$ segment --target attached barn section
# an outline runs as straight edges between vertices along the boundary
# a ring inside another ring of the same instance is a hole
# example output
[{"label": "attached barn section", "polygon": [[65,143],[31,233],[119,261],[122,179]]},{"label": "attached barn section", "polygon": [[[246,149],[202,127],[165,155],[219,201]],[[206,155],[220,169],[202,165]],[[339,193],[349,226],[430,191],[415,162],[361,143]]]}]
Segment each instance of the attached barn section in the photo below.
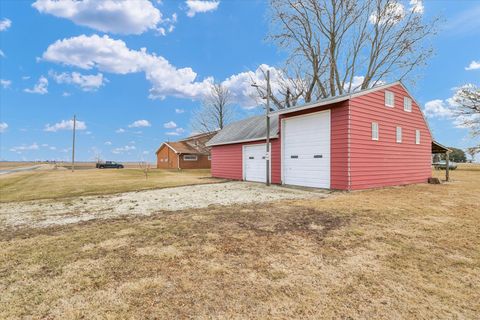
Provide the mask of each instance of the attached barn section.
[{"label": "attached barn section", "polygon": [[[271,183],[343,190],[354,190],[426,182],[431,175],[431,150],[432,136],[420,108],[402,84],[398,82],[346,95],[327,99],[306,105],[279,111],[271,114],[270,142],[271,146]],[[231,124],[218,133],[207,145],[211,147],[212,163],[212,176],[231,179],[254,181],[265,181],[266,174],[265,155],[265,139],[266,133],[265,116],[257,116]]]}]

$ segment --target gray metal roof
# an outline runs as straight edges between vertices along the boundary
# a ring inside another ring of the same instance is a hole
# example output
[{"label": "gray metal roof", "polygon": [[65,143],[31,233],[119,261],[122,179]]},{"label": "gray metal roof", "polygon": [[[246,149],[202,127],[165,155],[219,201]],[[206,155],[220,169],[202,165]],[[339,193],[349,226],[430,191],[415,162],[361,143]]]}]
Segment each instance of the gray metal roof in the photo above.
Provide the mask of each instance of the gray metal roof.
[{"label": "gray metal roof", "polygon": [[[206,145],[209,146],[227,144],[250,141],[261,140],[266,138],[266,120],[265,115],[261,115],[252,117],[239,121],[233,123],[225,127],[215,135],[212,139],[208,141]],[[278,115],[272,114],[270,117],[270,138],[278,138]]]},{"label": "gray metal roof", "polygon": [[[217,133],[206,145],[209,146],[245,142],[265,139],[266,133],[266,121],[264,115],[260,115],[249,118],[230,124]],[[279,115],[332,104],[339,102],[348,100],[358,96],[364,95],[378,90],[385,89],[394,85],[400,84],[408,94],[408,91],[401,81],[397,81],[392,83],[380,85],[375,87],[341,95],[327,98],[306,104],[286,109],[278,110],[270,113],[271,123],[270,138],[278,138],[278,117]],[[424,116],[425,122],[428,127],[428,123]],[[413,97],[409,92],[409,96]],[[414,102],[420,106],[416,101]]]}]

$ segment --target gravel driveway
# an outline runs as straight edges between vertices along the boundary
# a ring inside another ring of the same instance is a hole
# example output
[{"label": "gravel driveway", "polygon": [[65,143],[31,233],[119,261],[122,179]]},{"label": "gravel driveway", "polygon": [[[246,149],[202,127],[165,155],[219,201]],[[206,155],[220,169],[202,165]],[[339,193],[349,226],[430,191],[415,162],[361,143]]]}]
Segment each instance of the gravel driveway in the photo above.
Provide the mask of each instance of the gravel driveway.
[{"label": "gravel driveway", "polygon": [[149,215],[161,211],[172,211],[207,207],[211,205],[223,205],[255,203],[259,203],[285,199],[318,198],[326,197],[329,193],[325,191],[311,191],[294,189],[277,186],[266,187],[261,184],[242,182],[226,182],[228,183],[209,184],[133,192],[110,195],[78,197],[59,200],[44,200],[4,203],[0,204],[0,230],[15,227],[45,227],[53,225],[61,225],[96,219],[105,219],[128,215]]}]

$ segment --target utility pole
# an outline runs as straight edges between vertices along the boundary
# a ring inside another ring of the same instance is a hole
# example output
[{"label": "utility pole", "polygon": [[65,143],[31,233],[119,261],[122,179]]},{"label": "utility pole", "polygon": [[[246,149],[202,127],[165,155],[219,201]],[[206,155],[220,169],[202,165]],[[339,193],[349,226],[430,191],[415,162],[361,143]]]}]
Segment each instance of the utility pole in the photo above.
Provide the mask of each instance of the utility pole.
[{"label": "utility pole", "polygon": [[76,115],[74,115],[73,120],[73,131],[72,148],[72,172],[74,172],[75,162],[75,140],[76,122]]},{"label": "utility pole", "polygon": [[271,71],[267,70],[267,91],[266,112],[266,157],[265,155],[266,163],[266,185],[270,187],[270,133],[270,119],[269,115],[270,109],[270,97],[271,93],[270,82],[270,72]]}]

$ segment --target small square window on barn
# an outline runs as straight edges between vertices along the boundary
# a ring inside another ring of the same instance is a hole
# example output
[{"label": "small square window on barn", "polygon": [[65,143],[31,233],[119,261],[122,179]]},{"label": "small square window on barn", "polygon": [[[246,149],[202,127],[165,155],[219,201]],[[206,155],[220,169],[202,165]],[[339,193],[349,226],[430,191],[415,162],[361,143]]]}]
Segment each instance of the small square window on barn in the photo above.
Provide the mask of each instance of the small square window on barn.
[{"label": "small square window on barn", "polygon": [[397,143],[401,143],[402,141],[402,128],[400,127],[396,127],[396,141]]},{"label": "small square window on barn", "polygon": [[394,107],[394,93],[389,91],[385,91],[385,105],[388,107]]},{"label": "small square window on barn", "polygon": [[415,132],[415,144],[420,144],[420,130],[417,129]]},{"label": "small square window on barn", "polygon": [[208,158],[209,161],[211,161],[211,155],[209,155]]},{"label": "small square window on barn", "polygon": [[379,128],[378,123],[374,122],[373,121],[371,126],[372,132],[372,140],[377,140],[378,142],[379,138]]},{"label": "small square window on barn", "polygon": [[412,99],[408,97],[404,97],[404,111],[411,112],[412,110]]},{"label": "small square window on barn", "polygon": [[198,157],[197,159],[197,155],[184,155],[183,158],[184,161],[197,161]]}]

